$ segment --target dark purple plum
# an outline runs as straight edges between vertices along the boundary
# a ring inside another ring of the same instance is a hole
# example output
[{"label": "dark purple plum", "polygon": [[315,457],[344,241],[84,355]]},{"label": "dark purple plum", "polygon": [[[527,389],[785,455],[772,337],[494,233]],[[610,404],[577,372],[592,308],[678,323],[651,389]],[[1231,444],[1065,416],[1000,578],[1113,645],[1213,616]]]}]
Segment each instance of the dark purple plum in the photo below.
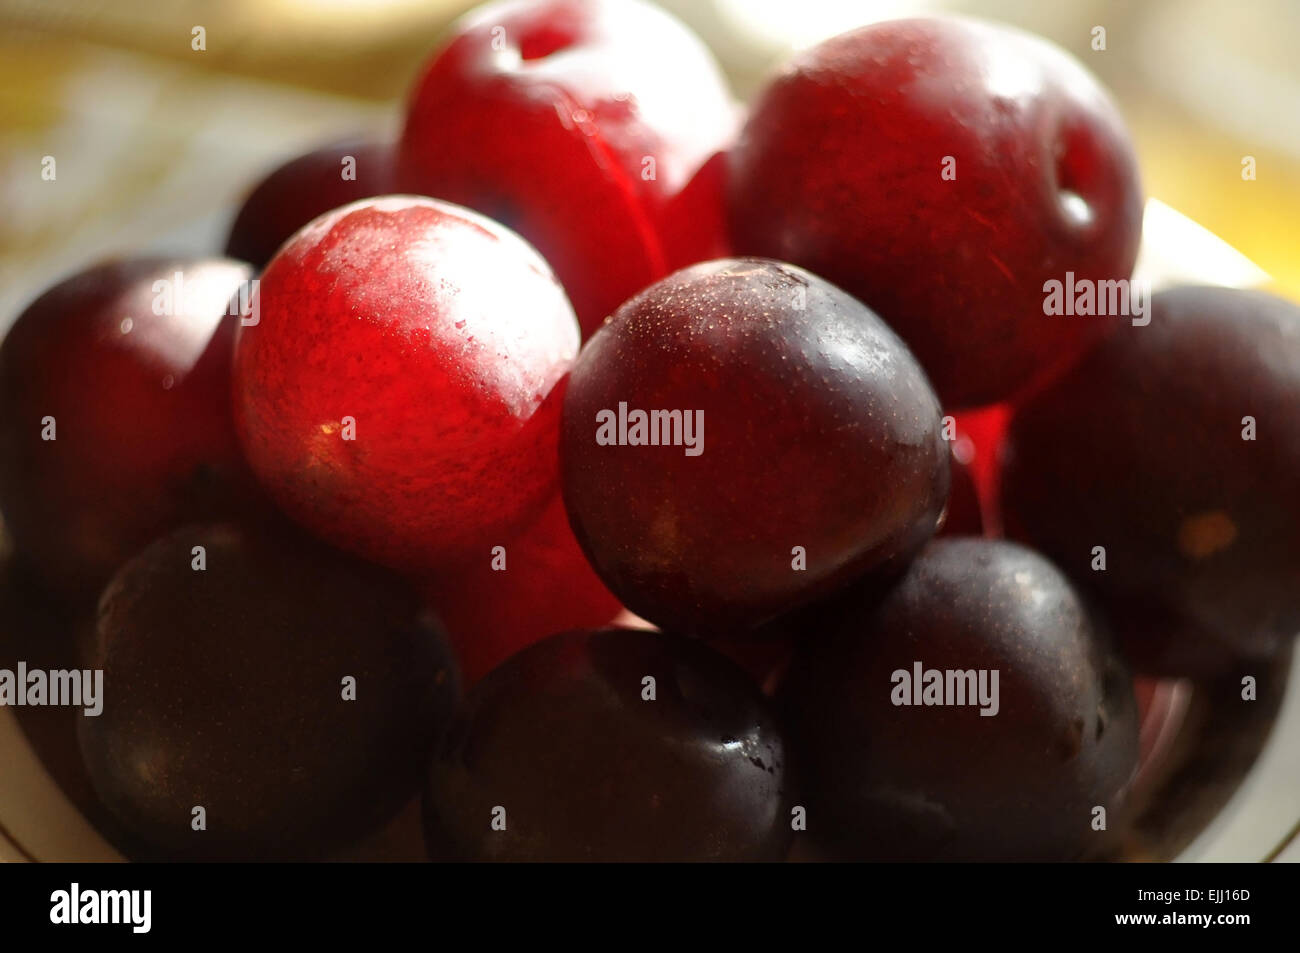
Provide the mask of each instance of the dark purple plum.
[{"label": "dark purple plum", "polygon": [[262,270],[281,246],[301,228],[323,213],[359,200],[401,191],[395,185],[393,146],[389,143],[358,138],[339,141],[291,159],[268,174],[245,199],[232,225],[225,252]]},{"label": "dark purple plum", "polygon": [[431,855],[483,861],[774,861],[784,859],[793,835],[785,743],[765,700],[744,671],[700,642],[645,630],[610,629],[562,633],[530,646],[485,677],[470,693],[430,770],[426,806]]},{"label": "dark purple plum", "polygon": [[[1138,723],[1132,679],[1119,656],[1109,648],[1066,578],[1044,558],[1016,544],[991,539],[936,539],[913,561],[904,577],[882,600],[843,593],[820,616],[821,632],[806,634],[779,695],[805,779],[810,837],[838,857],[890,861],[1074,860],[1107,836],[1094,828],[1095,809],[1104,807],[1108,824],[1115,822],[1138,757]],[[942,673],[937,687],[927,671]]]},{"label": "dark purple plum", "polygon": [[1001,499],[1008,533],[1041,549],[1098,598],[1137,668],[1156,674],[1213,674],[1235,658],[1268,659],[1300,634],[1300,307],[1267,293],[1192,286],[1154,295],[1148,326],[1124,328],[1069,374],[1015,409],[1003,455]]},{"label": "dark purple plum", "polygon": [[[387,572],[327,549],[287,528],[248,530],[227,524],[181,529],[153,544],[119,571],[101,597],[98,622],[87,665],[103,671],[103,714],[79,719],[81,749],[96,790],[111,813],[158,856],[179,859],[257,860],[314,857],[378,828],[417,792],[434,743],[456,702],[457,683],[448,646],[413,591]],[[204,807],[206,830],[194,830],[194,807]],[[199,546],[206,568],[195,569]]]},{"label": "dark purple plum", "polygon": [[[598,574],[627,608],[668,630],[722,635],[755,626],[862,575],[886,571],[904,562],[934,534],[948,495],[948,448],[940,433],[940,406],[921,369],[900,339],[865,306],[834,286],[795,266],[759,259],[726,259],[683,268],[626,302],[580,352],[565,394],[561,441],[562,488],[572,527]],[[638,413],[649,423],[638,432]]]}]

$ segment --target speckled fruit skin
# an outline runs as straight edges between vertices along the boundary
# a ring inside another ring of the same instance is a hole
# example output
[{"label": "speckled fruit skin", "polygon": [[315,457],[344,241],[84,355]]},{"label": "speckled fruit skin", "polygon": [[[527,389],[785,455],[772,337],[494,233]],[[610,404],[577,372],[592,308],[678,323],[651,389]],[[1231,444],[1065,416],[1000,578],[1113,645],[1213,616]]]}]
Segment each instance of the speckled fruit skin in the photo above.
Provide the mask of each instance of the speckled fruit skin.
[{"label": "speckled fruit skin", "polygon": [[[843,34],[797,55],[760,93],[729,160],[728,207],[735,251],[787,260],[823,276],[864,301],[895,328],[914,351],[946,405],[954,409],[996,402],[1060,370],[1113,327],[1117,319],[1044,315],[1045,281],[1129,278],[1139,244],[1143,206],[1134,152],[1120,116],[1096,80],[1065,52],[1038,38],[1004,27],[957,19],[915,19],[884,22]],[[955,159],[955,179],[941,177],[945,156]],[[1086,204],[1087,216],[1074,215],[1072,195]]]},{"label": "speckled fruit skin", "polygon": [[492,545],[536,516],[556,488],[561,383],[578,349],[579,330],[563,291],[540,255],[507,228],[462,208],[416,197],[386,197],[348,205],[315,220],[284,246],[264,272],[252,306],[260,311],[257,325],[239,327],[234,362],[234,415],[243,447],[257,476],[289,514],[330,543],[408,571],[456,561]]},{"label": "speckled fruit skin", "polygon": [[[269,173],[249,194],[236,216],[226,245],[226,254],[262,269],[282,244],[303,226],[325,212],[359,200],[399,191],[394,183],[394,144],[364,139],[348,139],[327,145],[289,160]],[[352,179],[343,178],[345,157],[353,158]]]},{"label": "speckled fruit skin", "polygon": [[[792,835],[785,743],[772,714],[750,679],[730,662],[697,641],[647,631],[613,630],[562,633],[528,648],[484,679],[470,694],[434,760],[426,793],[426,828],[431,856],[486,861],[778,861],[785,857]],[[492,830],[493,809],[506,808],[506,830]],[[654,699],[646,700],[647,678],[654,678]]]},{"label": "speckled fruit skin", "polygon": [[[779,694],[806,782],[811,834],[838,857],[895,861],[1067,860],[1077,858],[1098,835],[1091,829],[1094,805],[1115,814],[1137,762],[1138,726],[1132,679],[1119,657],[1098,637],[1082,603],[1064,576],[1044,558],[1014,543],[969,538],[936,540],[915,559],[899,584],[879,604],[843,601],[815,640],[806,640]],[[893,705],[894,671],[911,673],[918,660],[926,670],[998,670],[998,714],[981,716],[979,705]]]},{"label": "speckled fruit skin", "polygon": [[[52,287],[23,311],[0,347],[0,508],[20,559],[36,570],[46,586],[71,597],[92,598],[114,569],[162,532],[188,520],[230,515],[253,487],[241,460],[229,410],[230,350],[220,322],[230,299],[251,275],[247,266],[230,260],[142,258],[107,262],[81,272]],[[42,440],[46,416],[54,418],[54,440]]]},{"label": "speckled fruit skin", "polygon": [[[1064,378],[1015,409],[1008,434],[1001,491],[1008,533],[1041,549],[1099,597],[1135,666],[1153,674],[1214,674],[1235,655],[1264,660],[1291,642],[1300,627],[1300,306],[1261,292],[1191,287],[1165,291],[1153,297],[1149,326],[1123,329]],[[1093,571],[1094,546],[1105,546],[1106,571]],[[1255,440],[1243,439],[1246,416],[1255,418]]]},{"label": "speckled fruit skin", "polygon": [[451,40],[437,53],[412,91],[399,152],[401,188],[473,207],[519,231],[543,253],[567,289],[585,334],[590,334],[625,299],[678,266],[726,254],[720,164],[705,162],[731,144],[739,116],[718,67],[702,42],[672,16],[638,0],[514,0],[478,7],[453,28]]},{"label": "speckled fruit skin", "polygon": [[[277,524],[254,531],[225,524],[184,528],[153,544],[119,571],[101,598],[96,634],[87,665],[104,671],[103,714],[78,719],[81,748],[96,789],[110,811],[161,856],[185,859],[310,858],[380,826],[417,791],[438,733],[448,722],[457,699],[455,672],[442,636],[411,590],[388,572],[340,554]],[[191,827],[193,806],[206,808],[206,831]],[[192,569],[196,545],[205,549],[206,570]],[[344,698],[347,677],[355,679],[354,699]]]},{"label": "speckled fruit skin", "polygon": [[492,549],[486,548],[462,568],[444,570],[421,582],[421,593],[446,627],[465,685],[473,684],[516,652],[548,636],[571,629],[599,627],[611,623],[623,608],[592,569],[571,531],[562,498],[558,491],[537,521],[516,536],[503,541],[505,570],[494,569]]},{"label": "speckled fruit skin", "polygon": [[[629,609],[665,629],[722,635],[756,625],[861,575],[904,562],[933,534],[948,494],[948,448],[940,433],[939,405],[921,370],[900,340],[864,306],[828,283],[796,267],[770,261],[729,259],[692,266],[662,280],[627,302],[581,351],[566,393],[561,442],[562,487],[573,530],[598,573]],[[703,452],[688,456],[684,446],[598,445],[598,413],[617,410],[621,401],[630,409],[703,412]],[[806,569],[796,569],[794,546],[806,550]]]}]

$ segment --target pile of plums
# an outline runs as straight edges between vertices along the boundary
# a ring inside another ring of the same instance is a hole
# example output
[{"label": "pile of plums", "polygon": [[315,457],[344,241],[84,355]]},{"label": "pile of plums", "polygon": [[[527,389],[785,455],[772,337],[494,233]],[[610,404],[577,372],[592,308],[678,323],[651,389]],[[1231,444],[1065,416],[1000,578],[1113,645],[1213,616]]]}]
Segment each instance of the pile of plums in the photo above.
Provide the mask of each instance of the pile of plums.
[{"label": "pile of plums", "polygon": [[69,277],[28,306],[0,348],[0,510],[23,570],[65,606],[98,606],[81,664],[104,671],[104,714],[78,719],[81,754],[97,795],[146,856],[193,859],[320,857],[377,829],[421,793],[427,848],[434,860],[781,860],[791,856],[900,860],[1064,860],[1095,856],[1122,825],[1139,752],[1134,678],[1270,668],[1300,631],[1300,307],[1263,293],[1188,287],[1155,294],[1148,313],[1049,314],[1049,286],[1121,288],[1132,276],[1144,208],[1133,150],[1114,104],[1066,52],[1012,29],[959,19],[890,20],[849,32],[795,55],[742,111],[702,43],[668,15],[638,0],[509,0],[463,18],[413,87],[399,142],[340,141],[273,171],[239,211],[224,259],[114,261]]}]

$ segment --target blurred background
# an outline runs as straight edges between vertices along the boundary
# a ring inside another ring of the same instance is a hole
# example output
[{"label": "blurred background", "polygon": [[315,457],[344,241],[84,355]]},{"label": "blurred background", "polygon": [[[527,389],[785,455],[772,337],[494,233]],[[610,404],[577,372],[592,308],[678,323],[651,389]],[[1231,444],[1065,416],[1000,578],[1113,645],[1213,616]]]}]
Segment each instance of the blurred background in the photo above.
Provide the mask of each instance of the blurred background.
[{"label": "blurred background", "polygon": [[[42,287],[102,256],[145,252],[210,253],[219,250],[239,202],[261,174],[299,152],[351,133],[396,133],[405,92],[446,27],[472,0],[0,0],[0,334]],[[710,43],[742,99],[749,98],[768,70],[791,51],[870,20],[929,12],[959,12],[1012,23],[1054,40],[1089,66],[1113,91],[1136,139],[1147,192],[1205,226],[1262,267],[1279,292],[1300,300],[1300,4],[1291,0],[1093,0],[709,0],[660,0]],[[1273,849],[1300,811],[1300,701],[1293,689],[1270,747],[1244,791],[1187,855],[1206,859],[1257,860]],[[43,156],[57,158],[57,180],[41,179]],[[1245,156],[1255,159],[1256,179],[1241,176]],[[193,49],[194,27],[203,27],[205,50]],[[1093,49],[1097,26],[1105,29],[1105,50]],[[1300,843],[1283,855],[1300,859]]]}]

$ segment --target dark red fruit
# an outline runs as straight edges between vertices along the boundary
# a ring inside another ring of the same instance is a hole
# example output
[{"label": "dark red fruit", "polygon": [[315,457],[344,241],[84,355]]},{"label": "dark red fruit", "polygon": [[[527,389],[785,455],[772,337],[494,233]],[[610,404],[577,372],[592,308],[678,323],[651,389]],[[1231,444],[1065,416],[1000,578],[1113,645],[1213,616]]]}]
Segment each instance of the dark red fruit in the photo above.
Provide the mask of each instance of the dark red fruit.
[{"label": "dark red fruit", "polygon": [[[103,595],[89,667],[103,670],[103,714],[80,719],[81,746],[94,784],[105,804],[125,825],[165,857],[255,859],[314,856],[380,826],[415,793],[433,744],[456,702],[456,682],[447,647],[413,592],[385,572],[293,535],[218,526],[184,528],[152,545],[120,570]],[[205,810],[206,830],[194,830],[195,806]],[[196,570],[196,547],[203,547],[206,569]]]},{"label": "dark red fruit", "polygon": [[[1076,858],[1104,835],[1093,827],[1098,806],[1113,820],[1137,760],[1137,716],[1132,681],[1118,656],[1103,643],[1067,579],[1041,556],[1019,546],[992,540],[944,539],[933,542],[912,563],[902,581],[879,603],[843,598],[824,617],[826,628],[805,640],[780,693],[806,773],[809,833],[836,856],[875,860],[938,861],[1065,860]],[[976,683],[943,675],[947,704],[923,704],[927,678],[912,686],[917,664],[925,671],[974,672]],[[983,699],[956,695],[957,686],[977,696],[980,670],[986,672]],[[995,695],[991,673],[999,673]]]},{"label": "dark red fruit", "polygon": [[231,421],[228,395],[231,353],[228,332],[217,333],[228,303],[251,274],[245,265],[224,259],[148,259],[109,262],[83,271],[48,290],[19,317],[0,348],[0,508],[20,559],[37,570],[48,586],[75,595],[93,594],[118,566],[160,533],[188,520],[231,514],[249,488]]},{"label": "dark red fruit", "polygon": [[761,92],[729,161],[728,204],[736,251],[792,261],[845,288],[889,322],[914,351],[947,406],[957,408],[999,401],[1073,360],[1115,324],[1115,318],[1045,316],[1046,281],[1129,279],[1140,239],[1143,206],[1134,152],[1120,116],[1096,80],[1065,52],[1038,38],[1004,27],[951,18],[886,21],[838,36],[796,56]]},{"label": "dark red fruit", "polygon": [[421,587],[424,596],[446,627],[466,684],[474,683],[518,651],[552,634],[576,628],[595,628],[611,623],[623,608],[595,574],[572,533],[562,499],[557,494],[536,522],[514,538],[502,542],[503,553],[497,554],[486,548],[462,568],[442,571]]},{"label": "dark red fruit", "polygon": [[282,245],[300,228],[326,211],[363,199],[398,191],[393,173],[394,149],[391,144],[363,139],[351,139],[331,144],[297,157],[278,167],[259,183],[244,202],[233,223],[226,247],[226,254],[263,268]]},{"label": "dark red fruit", "polygon": [[425,568],[483,551],[537,516],[556,487],[560,384],[578,348],[578,328],[563,291],[538,254],[511,231],[470,211],[424,198],[390,197],[353,204],[320,217],[296,235],[267,266],[253,301],[260,323],[239,328],[234,369],[235,415],[241,441],[256,474],[287,512],[321,537],[362,555],[405,569]]},{"label": "dark red fruit", "polygon": [[[574,368],[565,400],[561,458],[565,501],[576,536],[602,578],[629,609],[664,628],[719,635],[758,624],[859,576],[902,563],[933,534],[948,494],[948,449],[940,434],[939,405],[923,374],[901,341],[869,309],[828,283],[798,268],[770,261],[732,259],[696,265],[662,280],[627,302],[585,346]],[[679,412],[680,427],[662,417],[654,435],[670,445],[634,445],[633,412]],[[601,445],[609,437],[623,445]]]},{"label": "dark red fruit", "polygon": [[984,534],[984,524],[978,490],[972,472],[971,464],[974,453],[974,444],[968,437],[961,436],[950,442],[950,472],[951,476],[950,491],[943,525],[940,535],[949,536],[980,536]]},{"label": "dark red fruit", "polygon": [[797,639],[789,637],[788,630],[756,632],[729,638],[716,638],[708,640],[710,647],[729,658],[747,673],[766,695],[772,695],[780,681],[794,653]]},{"label": "dark red fruit", "polygon": [[1155,295],[1148,326],[1124,329],[1063,378],[1016,409],[1008,437],[1001,498],[1009,533],[1042,549],[1099,597],[1138,669],[1159,674],[1216,673],[1233,655],[1265,660],[1290,643],[1300,627],[1300,306],[1263,293],[1214,288],[1180,288]]},{"label": "dark red fruit", "polygon": [[613,629],[560,634],[530,647],[490,674],[471,692],[432,766],[426,802],[431,855],[495,861],[774,861],[784,859],[792,834],[785,747],[777,727],[753,683],[735,666],[700,643],[655,632]]},{"label": "dark red fruit", "polygon": [[721,178],[713,167],[691,182],[708,158],[729,146],[739,116],[716,64],[701,40],[663,10],[632,0],[513,0],[477,8],[454,27],[452,40],[435,55],[411,95],[398,163],[403,188],[472,207],[515,228],[541,251],[565,285],[586,335],[627,298],[676,267],[727,253],[721,227]]}]

